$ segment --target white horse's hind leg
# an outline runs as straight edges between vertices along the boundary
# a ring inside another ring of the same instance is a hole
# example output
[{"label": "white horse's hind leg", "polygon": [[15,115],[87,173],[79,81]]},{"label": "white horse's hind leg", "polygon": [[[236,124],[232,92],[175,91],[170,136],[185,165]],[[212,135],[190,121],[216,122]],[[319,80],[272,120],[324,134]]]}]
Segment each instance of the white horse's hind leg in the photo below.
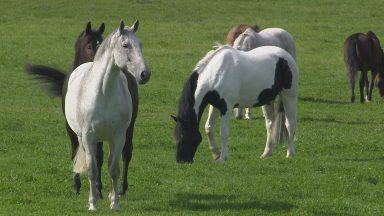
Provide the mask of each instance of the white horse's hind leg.
[{"label": "white horse's hind leg", "polygon": [[113,210],[119,210],[120,208],[118,202],[119,197],[118,196],[118,180],[120,173],[120,167],[119,165],[120,155],[123,149],[125,142],[125,133],[118,133],[115,137],[110,144],[109,165],[109,172],[111,180],[111,184],[109,196],[110,202],[111,202],[110,207]]},{"label": "white horse's hind leg", "polygon": [[245,107],[245,119],[247,120],[251,120],[252,116],[251,118],[251,108],[247,107],[246,109]]},{"label": "white horse's hind leg", "polygon": [[228,156],[228,139],[230,127],[230,122],[231,114],[232,113],[228,112],[223,116],[221,118],[221,131],[222,145],[222,149],[220,157],[218,160],[220,162],[227,160]]},{"label": "white horse's hind leg", "polygon": [[297,98],[289,97],[290,98],[284,97],[283,96],[283,101],[285,112],[286,117],[286,121],[285,125],[287,129],[288,133],[288,146],[286,158],[292,158],[294,155],[294,145],[295,135],[297,127]]},{"label": "white horse's hind leg", "polygon": [[90,134],[86,134],[82,139],[83,144],[85,151],[86,160],[88,175],[88,177],[90,185],[89,204],[89,209],[87,210],[95,211],[96,209],[96,202],[98,198],[97,190],[96,187],[96,183],[98,176],[97,164],[96,159],[96,148],[97,143],[95,138]]},{"label": "white horse's hind leg", "polygon": [[220,151],[216,144],[215,138],[214,135],[214,125],[219,117],[220,115],[220,111],[212,106],[211,104],[209,107],[209,112],[207,120],[205,126],[205,130],[206,134],[208,137],[209,147],[212,153],[213,158],[216,160],[220,157]]},{"label": "white horse's hind leg", "polygon": [[234,113],[236,119],[242,119],[242,108],[235,108],[233,109]]},{"label": "white horse's hind leg", "polygon": [[268,157],[272,155],[274,145],[272,135],[272,128],[275,116],[274,109],[274,103],[269,104],[271,105],[266,105],[262,106],[262,108],[263,114],[265,118],[265,122],[267,133],[267,139],[265,149],[263,153],[260,157],[260,158],[264,158]]}]

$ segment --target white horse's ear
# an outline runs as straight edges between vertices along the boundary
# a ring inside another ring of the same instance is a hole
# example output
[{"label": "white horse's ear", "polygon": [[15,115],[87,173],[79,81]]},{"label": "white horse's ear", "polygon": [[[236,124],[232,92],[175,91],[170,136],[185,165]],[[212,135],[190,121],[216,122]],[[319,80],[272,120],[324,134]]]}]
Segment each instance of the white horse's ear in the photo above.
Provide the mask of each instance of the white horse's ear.
[{"label": "white horse's ear", "polygon": [[176,116],[172,115],[170,115],[172,119],[176,122],[178,121],[178,118]]},{"label": "white horse's ear", "polygon": [[90,20],[87,24],[85,32],[87,33],[85,34],[91,34],[92,32],[91,24]]},{"label": "white horse's ear", "polygon": [[131,27],[131,28],[135,33],[138,29],[139,25],[139,21],[137,19]]},{"label": "white horse's ear", "polygon": [[120,23],[119,32],[122,34],[125,27],[125,24],[123,20],[121,20]]}]

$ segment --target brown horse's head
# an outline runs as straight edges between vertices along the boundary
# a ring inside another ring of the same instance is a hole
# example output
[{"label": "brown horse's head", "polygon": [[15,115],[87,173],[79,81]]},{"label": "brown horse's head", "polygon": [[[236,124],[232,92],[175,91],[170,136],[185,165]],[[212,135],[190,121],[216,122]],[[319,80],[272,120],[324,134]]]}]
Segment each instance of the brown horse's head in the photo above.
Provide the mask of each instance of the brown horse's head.
[{"label": "brown horse's head", "polygon": [[102,43],[103,39],[102,35],[105,29],[105,26],[103,22],[97,30],[93,30],[91,26],[91,22],[88,22],[86,28],[79,36],[75,44],[75,60],[73,65],[73,69],[80,65],[81,64],[88,62],[93,61],[94,57],[99,46]]},{"label": "brown horse's head", "polygon": [[260,30],[260,28],[256,25],[252,26],[245,24],[242,24],[235,26],[231,28],[227,35],[227,36],[226,40],[228,45],[233,46],[233,44],[237,37],[242,33],[248,28],[252,28],[255,32],[259,32]]}]

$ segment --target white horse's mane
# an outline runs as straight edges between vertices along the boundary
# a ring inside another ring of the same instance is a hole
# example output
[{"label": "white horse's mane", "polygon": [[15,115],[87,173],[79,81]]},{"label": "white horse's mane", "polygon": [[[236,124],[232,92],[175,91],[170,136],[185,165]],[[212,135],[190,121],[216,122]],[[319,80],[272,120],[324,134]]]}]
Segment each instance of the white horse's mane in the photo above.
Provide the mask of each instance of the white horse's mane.
[{"label": "white horse's mane", "polygon": [[219,43],[215,42],[217,43],[213,46],[214,50],[210,50],[196,65],[193,71],[197,71],[197,73],[198,73],[204,69],[205,67],[209,62],[215,55],[216,54],[220,51],[224,49],[229,49],[233,48],[228,45],[223,45]]}]

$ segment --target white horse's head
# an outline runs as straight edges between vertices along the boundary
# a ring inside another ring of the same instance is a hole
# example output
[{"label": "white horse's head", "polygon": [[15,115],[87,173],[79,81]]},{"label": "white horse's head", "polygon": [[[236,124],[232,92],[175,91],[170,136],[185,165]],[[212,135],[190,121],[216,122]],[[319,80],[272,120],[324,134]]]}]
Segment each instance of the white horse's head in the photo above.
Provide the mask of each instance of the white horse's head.
[{"label": "white horse's head", "polygon": [[251,29],[249,27],[248,29],[238,36],[234,42],[233,48],[237,49],[238,50],[247,51],[251,50],[257,46],[257,38],[254,34],[258,34]]},{"label": "white horse's head", "polygon": [[144,84],[150,80],[151,72],[142,54],[140,40],[136,37],[135,33],[138,29],[140,23],[136,20],[134,24],[130,27],[126,27],[123,21],[120,22],[119,28],[116,32],[112,40],[114,45],[112,53],[116,65],[123,70],[129,71],[136,79],[139,84]]}]

